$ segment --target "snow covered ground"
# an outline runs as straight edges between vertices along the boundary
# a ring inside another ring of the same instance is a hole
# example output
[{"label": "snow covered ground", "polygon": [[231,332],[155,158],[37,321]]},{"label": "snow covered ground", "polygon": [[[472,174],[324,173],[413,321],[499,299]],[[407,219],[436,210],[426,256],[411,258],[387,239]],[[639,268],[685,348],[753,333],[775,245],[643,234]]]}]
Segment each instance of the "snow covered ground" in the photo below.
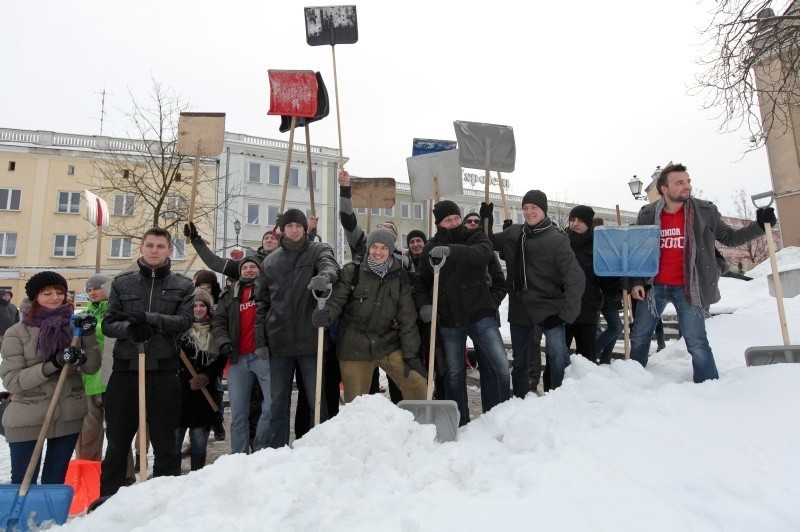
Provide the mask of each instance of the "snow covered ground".
[{"label": "snow covered ground", "polygon": [[[434,442],[434,427],[415,424],[410,415],[380,396],[363,396],[289,448],[225,457],[201,471],[180,477],[161,478],[123,489],[93,514],[71,520],[65,527],[76,530],[453,530],[521,529],[568,530],[800,530],[800,430],[800,363],[746,368],[743,354],[746,346],[782,344],[776,302],[767,292],[768,262],[752,272],[753,282],[721,279],[722,301],[712,309],[734,312],[709,319],[707,326],[721,379],[693,385],[690,359],[682,341],[671,342],[668,348],[652,356],[647,369],[632,361],[616,361],[610,366],[596,366],[574,356],[562,387],[544,396],[510,400],[460,430],[458,442],[441,444]],[[790,337],[800,344],[800,297],[785,300]],[[789,248],[778,254],[782,269],[800,262],[800,248]],[[8,464],[7,447],[0,441],[0,463]],[[0,481],[8,482],[8,471],[0,471]]]}]

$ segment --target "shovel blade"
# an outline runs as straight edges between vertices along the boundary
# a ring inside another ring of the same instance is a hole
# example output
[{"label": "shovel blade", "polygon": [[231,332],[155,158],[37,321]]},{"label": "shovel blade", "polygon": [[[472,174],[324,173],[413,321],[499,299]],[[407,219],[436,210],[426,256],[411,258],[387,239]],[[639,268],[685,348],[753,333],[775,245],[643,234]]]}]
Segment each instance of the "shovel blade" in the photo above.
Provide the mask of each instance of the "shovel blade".
[{"label": "shovel blade", "polygon": [[356,5],[348,6],[304,7],[306,26],[307,44],[311,46],[345,44],[355,44],[358,40]]},{"label": "shovel blade", "polygon": [[747,348],[745,352],[746,366],[757,366],[781,363],[800,363],[800,345],[782,345],[778,346],[755,346]]},{"label": "shovel blade", "polygon": [[440,442],[456,441],[460,418],[457,403],[451,400],[402,400],[396,405],[412,413],[416,422],[422,424],[432,424],[436,426],[436,440]]},{"label": "shovel blade", "polygon": [[27,494],[23,496],[19,495],[20,485],[0,485],[0,526],[8,530],[16,530],[21,531],[37,529],[47,522],[53,522],[59,525],[66,523],[73,495],[73,488],[68,485],[55,484],[43,485],[31,485]]},{"label": "shovel blade", "polygon": [[281,115],[311,118],[317,113],[318,100],[318,89],[316,73],[311,71],[268,70],[268,74],[270,86],[270,104],[269,115]]}]

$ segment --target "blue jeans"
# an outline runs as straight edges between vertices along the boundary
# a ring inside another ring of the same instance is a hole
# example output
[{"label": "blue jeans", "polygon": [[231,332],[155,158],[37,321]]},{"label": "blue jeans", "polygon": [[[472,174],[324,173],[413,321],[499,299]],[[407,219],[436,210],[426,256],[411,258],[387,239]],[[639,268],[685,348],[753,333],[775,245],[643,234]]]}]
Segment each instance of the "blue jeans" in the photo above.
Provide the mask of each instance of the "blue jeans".
[{"label": "blue jeans", "polygon": [[251,389],[257,379],[263,394],[263,400],[254,443],[254,449],[259,450],[265,448],[268,442],[271,418],[270,410],[271,402],[270,361],[258,357],[254,354],[240,355],[236,363],[229,365],[228,384],[231,412],[231,453],[247,453],[249,446],[249,420]]},{"label": "blue jeans", "polygon": [[[306,355],[302,356],[280,356],[272,357],[270,363],[271,389],[272,394],[271,411],[271,422],[269,442],[269,446],[273,448],[280,448],[289,444],[290,428],[289,418],[292,390],[292,384],[296,362],[300,372],[310,411],[314,413],[314,407],[316,387],[316,355]],[[323,399],[320,410],[320,422],[327,420],[327,410],[326,403]],[[313,417],[309,421],[309,425],[313,426]]]},{"label": "blue jeans", "polygon": [[668,303],[672,303],[676,310],[679,326],[692,359],[694,383],[699,383],[711,379],[718,379],[719,375],[711,349],[707,339],[704,316],[702,310],[691,307],[685,295],[683,286],[671,286],[660,284],[655,284],[652,289],[655,300],[655,316],[647,303],[643,301],[637,305],[633,330],[631,336],[631,358],[646,366],[648,361],[651,338],[661,314]]},{"label": "blue jeans", "polygon": [[467,335],[471,338],[477,351],[486,360],[480,360],[482,393],[488,397],[483,407],[489,409],[508,399],[510,394],[510,382],[508,368],[508,360],[496,320],[491,317],[486,317],[466,327],[452,328],[440,327],[440,334],[447,367],[445,378],[445,398],[454,400],[458,405],[460,416],[459,426],[464,426],[470,419],[467,399],[466,380],[466,355],[465,348]]},{"label": "blue jeans", "polygon": [[179,455],[182,451],[182,447],[186,432],[189,431],[190,441],[191,456],[199,456],[206,457],[207,446],[210,430],[205,427],[200,427],[189,429],[185,427],[179,427],[176,431],[176,451]]},{"label": "blue jeans", "polygon": [[623,331],[623,325],[616,304],[601,307],[601,312],[607,324],[607,328],[597,336],[596,343],[597,349],[601,362],[610,360],[614,347],[619,336]]},{"label": "blue jeans", "polygon": [[[42,484],[63,484],[65,480],[67,469],[78,439],[79,433],[53,438],[48,438],[42,472]],[[9,443],[11,466],[11,484],[21,484],[33,453],[37,440],[28,441]],[[38,480],[41,457],[33,474],[32,484],[36,484]]]},{"label": "blue jeans", "polygon": [[[512,378],[514,393],[516,397],[524,398],[530,389],[528,377],[534,330],[535,325],[525,325],[510,323],[512,346],[514,357],[512,371]],[[542,327],[543,335],[545,339],[545,347],[547,362],[547,371],[549,371],[549,379],[545,375],[545,382],[549,384],[549,389],[555,389],[561,385],[566,367],[569,365],[569,353],[566,343],[565,327],[562,325],[549,329]]]}]

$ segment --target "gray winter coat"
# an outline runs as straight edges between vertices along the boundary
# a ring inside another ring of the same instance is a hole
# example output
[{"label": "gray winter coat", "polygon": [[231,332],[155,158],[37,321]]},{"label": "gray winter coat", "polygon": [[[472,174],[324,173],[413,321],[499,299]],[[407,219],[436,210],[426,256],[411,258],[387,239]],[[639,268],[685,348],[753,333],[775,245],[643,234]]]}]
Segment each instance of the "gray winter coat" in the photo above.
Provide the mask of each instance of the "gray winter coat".
[{"label": "gray winter coat", "polygon": [[[695,218],[694,235],[697,248],[695,262],[699,280],[699,289],[703,306],[714,304],[719,301],[721,296],[718,288],[719,272],[715,255],[715,241],[719,241],[724,245],[730,247],[739,246],[764,234],[764,230],[755,222],[738,229],[734,229],[721,220],[721,216],[716,206],[711,202],[694,198],[688,198],[695,208]],[[656,202],[643,206],[638,214],[636,225],[658,225],[655,220]],[[635,278],[625,278],[624,285],[629,289],[637,285],[643,286],[650,283],[653,279]]]}]

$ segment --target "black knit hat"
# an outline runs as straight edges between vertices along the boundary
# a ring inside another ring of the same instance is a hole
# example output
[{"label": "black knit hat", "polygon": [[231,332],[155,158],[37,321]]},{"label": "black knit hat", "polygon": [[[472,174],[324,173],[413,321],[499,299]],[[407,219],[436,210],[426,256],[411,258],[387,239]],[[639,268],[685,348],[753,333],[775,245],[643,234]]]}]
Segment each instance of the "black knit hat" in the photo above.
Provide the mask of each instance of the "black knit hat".
[{"label": "black knit hat", "polygon": [[406,248],[411,239],[416,238],[421,238],[424,244],[428,242],[425,233],[420,230],[416,229],[411,231],[407,234],[406,241]]},{"label": "black knit hat", "polygon": [[539,190],[530,190],[523,196],[522,205],[531,204],[538,206],[546,214],[548,210],[548,202],[547,197],[545,193]]},{"label": "black knit hat", "polygon": [[198,270],[194,276],[195,285],[198,286],[202,284],[208,284],[213,285],[218,282],[216,275],[213,271],[209,270]]},{"label": "black knit hat", "polygon": [[254,256],[250,256],[242,259],[239,264],[239,274],[241,275],[242,266],[247,263],[250,262],[254,263],[259,269],[260,271],[261,266],[261,262],[259,262]]},{"label": "black knit hat", "polygon": [[304,231],[307,232],[308,230],[308,224],[307,219],[304,213],[298,209],[292,208],[283,213],[280,218],[280,228],[281,232],[285,232],[285,228],[286,224],[291,223],[299,223],[304,227]]},{"label": "black knit hat", "polygon": [[461,216],[461,211],[457,204],[449,200],[442,200],[434,205],[433,210],[435,222],[437,225],[448,216],[455,215]]},{"label": "black knit hat", "polygon": [[43,271],[32,276],[27,282],[25,286],[25,292],[31,302],[33,302],[40,291],[44,288],[51,285],[63,287],[66,293],[68,290],[68,285],[66,279],[58,273],[51,271]]},{"label": "black knit hat", "polygon": [[568,220],[572,220],[573,218],[577,218],[585,223],[587,227],[591,228],[593,224],[593,220],[595,212],[591,207],[583,205],[577,205],[571,209]]}]

